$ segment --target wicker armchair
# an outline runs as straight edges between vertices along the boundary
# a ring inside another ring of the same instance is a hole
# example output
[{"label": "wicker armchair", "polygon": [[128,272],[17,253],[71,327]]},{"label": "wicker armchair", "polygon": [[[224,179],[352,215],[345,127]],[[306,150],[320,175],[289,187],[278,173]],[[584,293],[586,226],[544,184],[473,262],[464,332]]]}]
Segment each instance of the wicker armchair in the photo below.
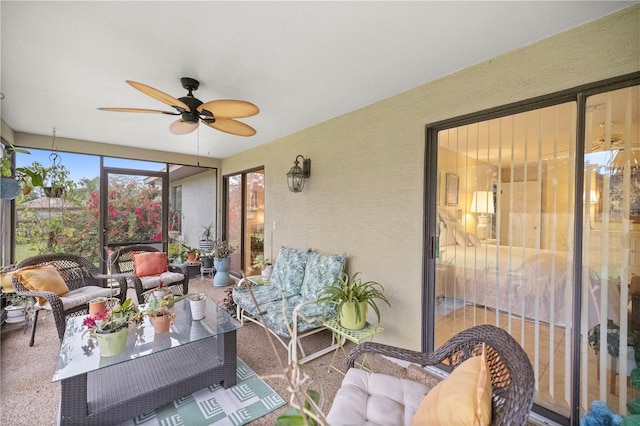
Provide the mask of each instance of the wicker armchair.
[{"label": "wicker armchair", "polygon": [[[159,279],[150,279],[146,277],[141,278],[133,274],[134,268],[132,253],[147,252],[160,252],[154,247],[146,245],[133,245],[122,247],[113,251],[109,257],[109,263],[112,267],[112,271],[119,274],[131,274],[126,278],[120,278],[121,283],[123,282],[130,287],[134,287],[139,304],[147,302],[149,296],[159,284]],[[189,275],[185,267],[169,264],[168,267],[169,272],[164,280],[169,291],[177,295],[188,294],[188,289]]]},{"label": "wicker armchair", "polygon": [[[88,314],[88,301],[99,296],[113,296],[123,302],[126,297],[126,285],[119,285],[119,292],[117,287],[109,287],[108,279],[115,277],[100,273],[98,269],[92,262],[85,258],[77,255],[58,253],[36,255],[26,259],[16,265],[16,270],[26,266],[51,264],[56,268],[69,289],[69,293],[59,296],[51,292],[43,291],[32,291],[28,289],[14,276],[11,281],[17,295],[33,297],[41,297],[46,299],[53,315],[59,337],[61,341],[65,333],[67,317]],[[29,346],[33,346],[40,307],[36,303]]]},{"label": "wicker armchair", "polygon": [[[525,425],[533,404],[535,383],[533,370],[527,355],[522,348],[506,331],[491,325],[480,325],[463,331],[454,336],[438,349],[428,354],[371,342],[366,342],[359,345],[349,354],[347,361],[348,369],[354,367],[356,361],[365,354],[377,354],[394,358],[423,366],[435,366],[443,362],[455,368],[463,362],[481,351],[482,343],[486,344],[486,358],[493,388],[492,403],[492,425]],[[344,401],[347,394],[344,383],[337,394],[329,415],[329,420],[338,419],[337,423],[351,424],[353,420],[348,417],[350,410],[358,410],[352,400]],[[403,424],[405,419],[399,419],[394,423]],[[341,399],[340,392],[345,392]],[[419,400],[423,395],[418,395]]]}]

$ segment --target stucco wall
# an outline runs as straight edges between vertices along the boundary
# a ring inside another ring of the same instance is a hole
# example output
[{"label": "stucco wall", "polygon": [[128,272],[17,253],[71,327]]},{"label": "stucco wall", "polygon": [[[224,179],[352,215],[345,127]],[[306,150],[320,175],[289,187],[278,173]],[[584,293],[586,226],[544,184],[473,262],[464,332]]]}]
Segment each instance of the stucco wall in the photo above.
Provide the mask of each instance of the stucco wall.
[{"label": "stucco wall", "polygon": [[[361,271],[364,279],[376,280],[385,286],[393,308],[382,307],[382,325],[386,330],[375,340],[418,350],[421,341],[422,241],[425,124],[558,91],[640,70],[640,5],[634,7],[514,51],[342,116],[325,122],[222,161],[220,172],[224,175],[263,165],[265,169],[266,201],[265,227],[268,231],[277,220],[277,229],[266,233],[265,247],[287,245],[313,248],[328,253],[347,252],[349,272]],[[295,194],[288,191],[285,175],[298,153],[312,160],[311,175],[302,193]]]}]

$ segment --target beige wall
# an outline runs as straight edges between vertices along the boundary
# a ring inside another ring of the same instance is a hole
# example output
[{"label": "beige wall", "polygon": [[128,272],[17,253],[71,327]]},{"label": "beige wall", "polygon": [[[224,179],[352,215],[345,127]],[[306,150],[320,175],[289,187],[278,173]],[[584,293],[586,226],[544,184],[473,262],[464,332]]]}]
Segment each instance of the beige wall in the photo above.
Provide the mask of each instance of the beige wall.
[{"label": "beige wall", "polygon": [[[623,11],[485,62],[334,119],[322,123],[222,161],[222,176],[264,164],[266,187],[266,209],[265,226],[268,231],[277,220],[277,229],[266,233],[265,247],[286,245],[314,248],[327,253],[347,252],[349,272],[361,271],[364,279],[377,280],[385,286],[393,308],[382,307],[382,325],[386,330],[375,340],[415,349],[420,347],[421,335],[420,322],[421,314],[423,190],[425,142],[425,125],[430,123],[640,70],[640,5]],[[302,193],[295,194],[288,191],[285,175],[298,153],[312,159],[311,175]]]}]

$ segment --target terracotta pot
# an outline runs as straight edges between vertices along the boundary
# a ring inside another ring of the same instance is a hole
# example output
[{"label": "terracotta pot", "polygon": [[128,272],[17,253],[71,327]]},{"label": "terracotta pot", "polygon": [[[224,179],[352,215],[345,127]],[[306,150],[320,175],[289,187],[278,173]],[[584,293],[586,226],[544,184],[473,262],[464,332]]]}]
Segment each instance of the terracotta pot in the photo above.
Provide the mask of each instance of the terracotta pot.
[{"label": "terracotta pot", "polygon": [[163,316],[150,317],[156,334],[160,334],[165,333],[169,331],[172,320],[171,315],[161,315]]},{"label": "terracotta pot", "polygon": [[188,261],[192,262],[195,261],[196,257],[196,253],[188,253],[187,256]]},{"label": "terracotta pot", "polygon": [[100,300],[93,301],[93,300],[89,302],[89,315],[91,318],[95,318],[98,314],[104,311],[107,307],[107,301],[105,298],[104,300],[100,299]]}]

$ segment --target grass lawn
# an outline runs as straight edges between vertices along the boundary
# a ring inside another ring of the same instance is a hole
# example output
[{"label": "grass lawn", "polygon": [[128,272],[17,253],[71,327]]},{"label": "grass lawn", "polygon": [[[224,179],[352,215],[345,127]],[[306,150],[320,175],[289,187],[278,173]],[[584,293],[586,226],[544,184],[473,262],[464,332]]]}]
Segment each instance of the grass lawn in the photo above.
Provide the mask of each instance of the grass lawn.
[{"label": "grass lawn", "polygon": [[19,244],[21,245],[16,245],[15,250],[16,250],[15,255],[16,253],[16,263],[20,262],[25,259],[29,257],[33,256],[37,254],[37,252],[33,251],[29,251],[29,245],[27,244]]}]

